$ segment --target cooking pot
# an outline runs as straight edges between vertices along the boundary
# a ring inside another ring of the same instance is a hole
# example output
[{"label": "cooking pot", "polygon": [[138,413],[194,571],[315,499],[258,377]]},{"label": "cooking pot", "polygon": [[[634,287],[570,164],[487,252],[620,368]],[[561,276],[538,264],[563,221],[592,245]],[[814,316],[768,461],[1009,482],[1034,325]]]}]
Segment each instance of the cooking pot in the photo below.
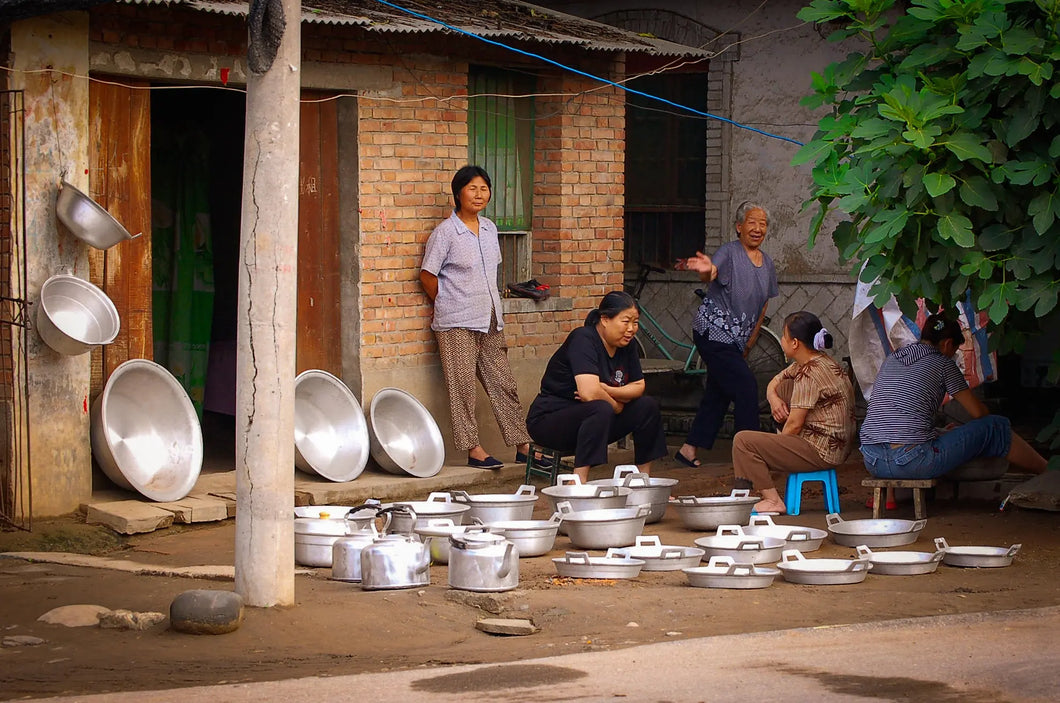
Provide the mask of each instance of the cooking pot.
[{"label": "cooking pot", "polygon": [[469,495],[466,491],[458,490],[450,492],[454,501],[470,506],[468,517],[472,520],[477,519],[484,523],[500,521],[527,520],[531,519],[534,507],[537,500],[536,489],[531,485],[521,485],[515,494],[487,494]]},{"label": "cooking pot", "polygon": [[295,509],[294,529],[295,551],[295,562],[300,565],[315,567],[333,567],[333,547],[338,540],[371,524],[379,510],[379,506],[366,505],[357,507],[337,506],[305,506]]},{"label": "cooking pot", "polygon": [[461,534],[465,532],[485,532],[490,530],[481,524],[467,525],[458,525],[448,518],[427,519],[426,525],[418,524],[413,531],[427,544],[432,564],[448,564],[450,557],[450,546],[449,537],[454,534]]},{"label": "cooking pot", "polygon": [[881,548],[899,546],[915,542],[926,524],[926,518],[914,521],[898,519],[866,519],[844,520],[838,513],[831,513],[825,516],[828,530],[836,544],[853,547],[863,545],[873,548]]},{"label": "cooking pot", "polygon": [[611,547],[623,547],[635,544],[636,537],[642,533],[645,521],[650,509],[649,505],[641,505],[634,508],[622,508],[574,511],[568,502],[560,502],[559,509],[563,524],[567,525],[567,531],[573,546],[583,549],[605,549]]},{"label": "cooking pot", "polygon": [[451,534],[450,539],[450,559],[448,573],[449,586],[456,589],[483,592],[492,592],[512,590],[519,584],[518,551],[516,547],[502,536],[483,532],[475,533]]},{"label": "cooking pot", "polygon": [[685,527],[692,530],[713,530],[722,525],[739,525],[748,522],[754,505],[759,499],[750,495],[747,489],[733,489],[729,496],[696,497],[692,496],[680,496],[672,503]]},{"label": "cooking pot", "polygon": [[[427,545],[410,533],[405,534],[389,534],[377,537],[361,550],[361,587],[365,590],[403,589],[429,585],[430,579],[430,558]],[[413,510],[407,506],[394,506],[383,510],[393,512],[396,516],[400,512],[412,513],[409,524],[414,524],[416,518]]]},{"label": "cooking pot", "polygon": [[553,549],[555,541],[561,521],[560,513],[554,513],[549,520],[526,520],[491,522],[487,525],[492,532],[502,535],[517,547],[520,557],[530,557],[544,555]]},{"label": "cooking pot", "polygon": [[645,523],[655,523],[662,519],[665,513],[673,486],[677,485],[677,479],[651,477],[646,474],[642,474],[635,465],[620,465],[615,468],[613,478],[588,481],[589,485],[601,485],[627,488],[631,490],[626,502],[627,507],[635,507],[642,504],[650,504],[652,509]]},{"label": "cooking pot", "polygon": [[471,509],[469,505],[456,503],[450,494],[445,492],[431,492],[426,501],[397,501],[384,507],[408,506],[412,509],[411,513],[395,512],[392,518],[391,531],[402,533],[410,533],[418,526],[426,526],[429,519],[448,518],[456,524],[463,524],[469,522],[468,515]]},{"label": "cooking pot", "polygon": [[[363,548],[373,543],[380,535],[373,520],[360,526],[352,519],[346,519],[347,535],[336,539],[332,546],[332,556],[331,563],[333,580],[355,582],[361,582],[361,565],[360,558]],[[389,525],[391,514],[387,512],[383,528],[384,532]]]},{"label": "cooking pot", "polygon": [[97,249],[105,250],[124,240],[132,239],[141,235],[131,235],[110,213],[88,196],[63,179],[56,201],[56,216],[72,234]]},{"label": "cooking pot", "polygon": [[[577,511],[600,509],[624,508],[632,489],[618,487],[582,484],[579,477],[574,474],[560,474],[556,480],[556,485],[544,488],[541,492],[549,500],[552,511],[557,513],[560,502],[568,502],[572,510]],[[560,523],[559,534],[567,534],[566,524]]]}]

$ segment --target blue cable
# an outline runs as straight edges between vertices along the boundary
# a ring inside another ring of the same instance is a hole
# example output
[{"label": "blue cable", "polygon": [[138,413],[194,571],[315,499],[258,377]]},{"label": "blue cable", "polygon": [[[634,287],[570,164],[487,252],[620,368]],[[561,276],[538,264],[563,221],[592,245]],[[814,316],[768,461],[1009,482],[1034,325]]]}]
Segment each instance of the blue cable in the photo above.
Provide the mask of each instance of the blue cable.
[{"label": "blue cable", "polygon": [[768,137],[791,143],[803,147],[803,143],[794,139],[771,133],[748,126],[726,118],[685,106],[661,97],[649,94],[580,70],[540,55],[510,46],[449,24],[445,22],[384,0],[375,0],[381,4],[403,12],[415,17],[435,23],[452,31],[472,37],[488,44],[546,62],[559,68],[648,99],[657,101],[707,118],[716,120]]}]

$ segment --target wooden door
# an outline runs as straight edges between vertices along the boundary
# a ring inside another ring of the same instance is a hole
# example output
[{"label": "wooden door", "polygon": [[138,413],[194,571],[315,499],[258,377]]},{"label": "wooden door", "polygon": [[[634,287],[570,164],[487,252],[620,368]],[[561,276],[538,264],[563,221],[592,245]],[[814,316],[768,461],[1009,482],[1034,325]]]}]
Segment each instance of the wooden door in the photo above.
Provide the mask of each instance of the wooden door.
[{"label": "wooden door", "polygon": [[114,369],[126,360],[136,358],[153,359],[152,303],[150,136],[150,91],[92,81],[90,85],[89,100],[90,148],[89,192],[91,197],[109,212],[133,235],[143,233],[134,239],[121,242],[104,252],[93,249],[90,253],[90,278],[113,300],[120,318],[120,331],[115,341],[93,352],[92,393],[98,392]]},{"label": "wooden door", "polygon": [[[342,370],[338,169],[338,127],[336,101],[302,102],[300,117],[299,237],[298,241],[297,370],[322,369],[341,377]],[[306,92],[304,97],[310,99],[322,96]]]}]

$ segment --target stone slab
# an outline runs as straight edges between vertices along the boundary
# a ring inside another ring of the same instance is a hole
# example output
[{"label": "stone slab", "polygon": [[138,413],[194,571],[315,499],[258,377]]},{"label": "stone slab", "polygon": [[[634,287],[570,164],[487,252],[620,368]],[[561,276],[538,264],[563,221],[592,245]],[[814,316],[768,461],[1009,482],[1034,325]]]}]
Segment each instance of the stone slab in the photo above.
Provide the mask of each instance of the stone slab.
[{"label": "stone slab", "polygon": [[218,492],[207,494],[223,501],[226,505],[227,515],[230,518],[234,517],[236,513],[236,494],[233,492]]},{"label": "stone slab", "polygon": [[226,520],[229,516],[227,503],[219,498],[213,497],[207,494],[199,495],[193,494],[177,501],[161,503],[154,503],[155,507],[171,511],[174,515],[174,522],[185,524]]},{"label": "stone slab", "polygon": [[[92,568],[101,568],[143,575],[184,577],[197,579],[234,581],[234,565],[206,565],[173,567],[105,557],[100,557],[82,554],[61,552],[0,552],[0,558],[18,559],[38,563],[49,563]],[[295,568],[295,575],[306,575],[315,573],[313,569]]]},{"label": "stone slab", "polygon": [[538,630],[531,621],[523,619],[493,618],[487,618],[476,621],[476,629],[492,634],[513,635],[528,635],[537,632]]},{"label": "stone slab", "polygon": [[159,508],[150,503],[133,500],[126,500],[102,503],[88,503],[86,517],[87,524],[102,524],[121,534],[133,534],[144,533],[171,526],[174,520],[174,514],[170,511]]}]

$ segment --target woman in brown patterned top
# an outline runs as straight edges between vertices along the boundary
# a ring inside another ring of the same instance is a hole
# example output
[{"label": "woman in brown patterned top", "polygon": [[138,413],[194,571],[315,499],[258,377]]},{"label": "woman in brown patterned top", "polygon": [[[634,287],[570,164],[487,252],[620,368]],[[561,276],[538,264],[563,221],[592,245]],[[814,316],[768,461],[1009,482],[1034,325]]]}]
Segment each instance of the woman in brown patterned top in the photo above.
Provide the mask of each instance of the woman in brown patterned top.
[{"label": "woman in brown patterned top", "polygon": [[758,488],[763,498],[754,508],[759,513],[785,514],[786,508],[770,476],[770,469],[792,472],[808,472],[834,467],[843,462],[855,446],[856,425],[853,388],[844,370],[821,350],[832,347],[832,338],[816,316],[805,311],[790,314],[785,320],[781,342],[785,355],[794,362],[770,381],[766,393],[774,418],[782,427],[779,434],[755,431],[739,431],[733,441],[733,459],[736,488]]}]

